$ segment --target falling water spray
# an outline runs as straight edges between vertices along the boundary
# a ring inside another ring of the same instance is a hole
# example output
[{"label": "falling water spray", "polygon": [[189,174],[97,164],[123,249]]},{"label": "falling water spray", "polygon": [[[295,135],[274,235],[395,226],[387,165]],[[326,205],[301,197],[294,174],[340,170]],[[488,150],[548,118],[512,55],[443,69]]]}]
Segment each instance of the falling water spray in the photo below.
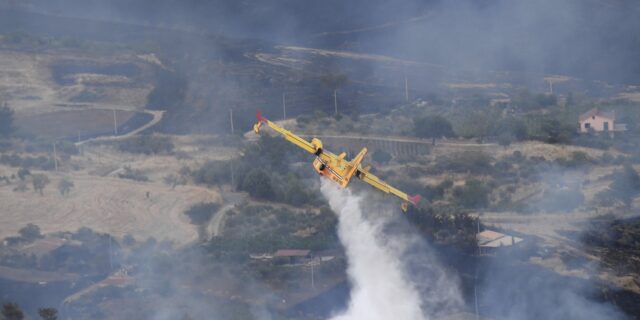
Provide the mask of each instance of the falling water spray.
[{"label": "falling water spray", "polygon": [[[434,261],[428,264],[421,262],[429,271],[427,278],[417,279],[406,271],[411,268],[407,264],[415,261],[408,251],[414,249],[416,241],[421,241],[417,235],[398,235],[388,234],[385,230],[385,226],[394,219],[393,212],[384,212],[372,219],[366,218],[360,205],[360,198],[352,195],[349,190],[342,190],[327,182],[323,182],[322,191],[333,209],[339,216],[338,234],[345,248],[348,260],[348,275],[352,285],[351,299],[346,311],[333,317],[332,320],[367,320],[409,319],[413,320],[430,319],[432,315],[443,310],[443,305],[449,310],[463,303],[454,280],[446,278],[441,267]],[[418,272],[419,276],[426,274]],[[433,272],[434,265],[437,270]]]}]

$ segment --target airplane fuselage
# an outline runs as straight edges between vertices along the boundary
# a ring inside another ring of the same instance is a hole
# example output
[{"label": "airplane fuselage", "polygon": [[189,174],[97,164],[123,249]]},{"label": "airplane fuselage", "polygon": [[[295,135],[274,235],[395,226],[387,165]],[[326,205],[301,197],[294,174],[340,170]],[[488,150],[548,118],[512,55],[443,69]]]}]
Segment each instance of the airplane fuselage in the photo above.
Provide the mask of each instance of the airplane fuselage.
[{"label": "airplane fuselage", "polygon": [[349,183],[351,177],[344,176],[345,168],[340,168],[339,164],[336,169],[333,165],[324,161],[317,156],[313,162],[313,166],[315,170],[318,174],[331,180],[339,185],[340,187],[345,188]]}]

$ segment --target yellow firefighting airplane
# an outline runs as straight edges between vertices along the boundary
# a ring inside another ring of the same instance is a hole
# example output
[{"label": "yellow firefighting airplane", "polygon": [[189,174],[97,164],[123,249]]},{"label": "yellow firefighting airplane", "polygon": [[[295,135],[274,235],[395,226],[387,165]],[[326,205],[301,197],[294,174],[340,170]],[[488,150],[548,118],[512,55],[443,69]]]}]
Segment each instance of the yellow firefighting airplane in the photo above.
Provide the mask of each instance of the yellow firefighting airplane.
[{"label": "yellow firefighting airplane", "polygon": [[323,149],[323,145],[320,139],[314,138],[309,142],[263,117],[259,111],[256,116],[258,121],[252,129],[259,135],[261,126],[265,124],[282,135],[285,139],[289,141],[310,153],[314,154],[316,158],[313,162],[313,167],[319,175],[326,177],[333,181],[343,188],[347,186],[354,175],[363,181],[386,193],[390,193],[404,200],[402,207],[403,211],[407,211],[409,203],[415,205],[421,200],[420,195],[410,196],[382,181],[377,177],[369,172],[370,166],[362,168],[361,163],[367,152],[366,148],[362,149],[355,158],[350,161],[345,160],[346,152],[336,155]]}]

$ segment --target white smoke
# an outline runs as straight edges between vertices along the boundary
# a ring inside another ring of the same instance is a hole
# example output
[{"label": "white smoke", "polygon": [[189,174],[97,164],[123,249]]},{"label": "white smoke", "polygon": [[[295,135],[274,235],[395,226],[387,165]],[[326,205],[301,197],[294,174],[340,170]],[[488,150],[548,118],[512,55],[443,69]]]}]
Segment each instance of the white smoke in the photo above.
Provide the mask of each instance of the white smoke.
[{"label": "white smoke", "polygon": [[[426,245],[415,232],[392,234],[385,229],[392,223],[397,213],[383,210],[376,211],[376,218],[366,218],[360,206],[360,198],[352,195],[349,190],[341,190],[329,182],[323,181],[321,189],[333,209],[339,216],[338,234],[345,248],[348,260],[348,275],[352,285],[351,300],[346,311],[342,314],[335,316],[330,320],[386,320],[390,319],[409,320],[429,319],[434,316],[449,313],[463,304],[456,279],[447,275],[439,265]],[[411,275],[406,271],[411,269]]]}]

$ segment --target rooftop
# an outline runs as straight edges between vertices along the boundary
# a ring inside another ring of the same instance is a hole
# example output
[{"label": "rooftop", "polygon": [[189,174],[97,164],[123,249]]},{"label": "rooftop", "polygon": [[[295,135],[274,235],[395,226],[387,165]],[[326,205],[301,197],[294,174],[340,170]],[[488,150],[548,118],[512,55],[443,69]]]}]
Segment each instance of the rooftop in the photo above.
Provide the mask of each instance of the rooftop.
[{"label": "rooftop", "polygon": [[310,250],[305,250],[285,249],[280,249],[282,250],[278,250],[275,254],[275,257],[305,257],[310,255]]},{"label": "rooftop", "polygon": [[29,255],[32,254],[39,256],[50,252],[59,248],[64,245],[82,245],[79,241],[65,239],[63,238],[52,237],[50,238],[45,238],[36,240],[29,244],[28,244],[21,248],[22,252]]},{"label": "rooftop", "polygon": [[598,110],[598,108],[594,108],[584,113],[579,116],[579,121],[584,121],[590,118],[595,117],[599,117],[606,118],[611,120],[615,120],[615,112],[606,112]]},{"label": "rooftop", "polygon": [[518,243],[524,240],[521,238],[508,235],[494,231],[489,230],[485,230],[477,234],[476,237],[478,241],[478,245],[485,248],[489,247],[492,248],[506,246],[510,246]]}]

